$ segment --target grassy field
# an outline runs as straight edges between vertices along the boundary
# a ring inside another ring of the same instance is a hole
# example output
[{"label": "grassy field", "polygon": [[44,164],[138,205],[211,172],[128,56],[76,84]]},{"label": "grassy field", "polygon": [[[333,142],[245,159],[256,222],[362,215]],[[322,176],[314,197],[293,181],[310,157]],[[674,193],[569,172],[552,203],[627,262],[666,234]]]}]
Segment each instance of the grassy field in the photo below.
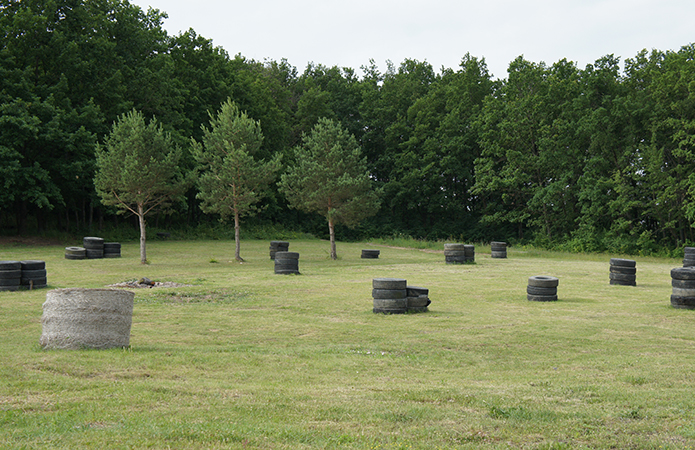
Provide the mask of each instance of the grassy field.
[{"label": "grassy field", "polygon": [[[0,260],[43,259],[47,263],[49,288],[77,287],[96,288],[141,277],[194,285],[187,287],[136,290],[130,349],[45,352],[40,346],[42,306],[48,289],[0,293],[0,448],[207,449],[302,449],[325,448],[385,449],[514,448],[543,449],[607,448],[695,449],[695,312],[670,308],[670,269],[682,263],[676,259],[637,258],[637,287],[611,286],[608,282],[609,255],[574,255],[509,248],[509,259],[490,259],[488,247],[476,246],[476,265],[445,265],[442,251],[385,247],[367,243],[338,243],[339,261],[329,260],[327,241],[292,241],[289,250],[300,252],[300,275],[274,275],[266,241],[242,242],[243,265],[233,261],[233,242],[151,242],[148,246],[149,265],[140,265],[137,243],[124,243],[122,259],[65,261],[63,246],[0,246]],[[428,313],[385,316],[372,313],[371,282],[376,277],[406,278],[409,284],[429,288],[432,302]],[[525,292],[529,275],[551,275],[560,278],[558,303],[527,302]],[[360,259],[361,248],[381,248],[380,260]]]}]

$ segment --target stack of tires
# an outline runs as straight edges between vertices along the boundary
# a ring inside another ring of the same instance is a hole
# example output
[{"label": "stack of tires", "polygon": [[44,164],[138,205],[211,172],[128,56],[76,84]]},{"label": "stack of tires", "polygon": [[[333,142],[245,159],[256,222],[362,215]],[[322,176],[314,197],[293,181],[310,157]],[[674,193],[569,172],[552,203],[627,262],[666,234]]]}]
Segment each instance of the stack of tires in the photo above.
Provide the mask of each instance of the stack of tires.
[{"label": "stack of tires", "polygon": [[684,247],[684,252],[683,267],[691,267],[695,266],[695,247]]},{"label": "stack of tires", "polygon": [[378,259],[380,254],[380,250],[368,249],[363,249],[361,252],[361,258],[366,259]]},{"label": "stack of tires", "polygon": [[407,282],[405,279],[391,278],[374,278],[373,283],[372,295],[373,301],[373,313],[396,314],[402,314],[406,312],[408,307],[407,288]]},{"label": "stack of tires", "polygon": [[289,247],[289,242],[283,241],[271,241],[269,251],[270,249],[270,260],[274,260],[277,252],[287,252]]},{"label": "stack of tires", "polygon": [[475,262],[475,253],[473,245],[467,245],[456,243],[449,244],[444,244],[444,248],[445,262],[448,264],[456,264],[471,263]]},{"label": "stack of tires", "polygon": [[675,268],[671,270],[672,285],[671,306],[675,308],[684,309],[695,309],[695,267],[683,267],[681,268]]},{"label": "stack of tires", "polygon": [[559,282],[558,278],[550,276],[533,276],[528,278],[527,293],[527,300],[532,301],[546,302],[551,301],[558,301],[557,290]]},{"label": "stack of tires", "polygon": [[44,261],[35,260],[20,261],[21,269],[21,286],[30,289],[46,288],[47,284],[47,273]]},{"label": "stack of tires", "polygon": [[425,288],[413,286],[407,286],[406,290],[407,300],[407,305],[406,307],[408,312],[426,312],[431,302],[428,296],[429,290]]},{"label": "stack of tires", "polygon": [[636,286],[636,261],[632,260],[616,258],[610,258],[610,272],[609,276],[611,285],[615,285]]},{"label": "stack of tires", "polygon": [[116,242],[105,242],[103,245],[103,258],[121,258],[121,244]]},{"label": "stack of tires", "polygon": [[274,274],[299,274],[298,263],[299,253],[295,252],[279,251],[275,253],[274,264]]},{"label": "stack of tires", "polygon": [[16,291],[19,289],[21,281],[21,263],[18,261],[0,261],[0,291]]},{"label": "stack of tires", "polygon": [[86,249],[83,247],[65,247],[65,259],[74,260],[81,260],[87,258],[86,253]]},{"label": "stack of tires", "polygon": [[491,244],[491,258],[507,258],[507,244],[504,242],[496,242],[492,241]]},{"label": "stack of tires", "polygon": [[104,239],[97,237],[83,237],[83,246],[86,250],[86,255],[87,259],[99,259],[104,257]]}]

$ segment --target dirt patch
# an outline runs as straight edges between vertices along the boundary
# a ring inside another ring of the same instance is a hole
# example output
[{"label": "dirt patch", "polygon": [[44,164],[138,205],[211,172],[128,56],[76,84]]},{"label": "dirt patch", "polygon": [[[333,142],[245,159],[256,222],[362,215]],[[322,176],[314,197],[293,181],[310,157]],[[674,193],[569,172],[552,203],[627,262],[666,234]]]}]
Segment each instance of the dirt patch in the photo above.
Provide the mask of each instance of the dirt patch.
[{"label": "dirt patch", "polygon": [[181,287],[194,286],[189,284],[183,284],[175,282],[161,282],[153,281],[150,283],[143,283],[137,280],[132,280],[124,282],[108,285],[108,287],[125,288],[134,288],[138,289],[143,288],[176,287]]}]

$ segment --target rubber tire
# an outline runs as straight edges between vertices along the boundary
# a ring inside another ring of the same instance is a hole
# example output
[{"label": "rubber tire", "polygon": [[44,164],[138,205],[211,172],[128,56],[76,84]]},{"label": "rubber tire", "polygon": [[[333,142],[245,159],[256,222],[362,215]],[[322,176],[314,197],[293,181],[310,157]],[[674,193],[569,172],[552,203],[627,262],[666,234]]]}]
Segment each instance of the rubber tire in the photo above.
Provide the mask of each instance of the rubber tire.
[{"label": "rubber tire", "polygon": [[675,268],[671,270],[671,279],[688,280],[695,280],[695,268],[687,268],[681,267],[679,268]]},{"label": "rubber tire", "polygon": [[633,275],[636,274],[636,267],[631,267],[619,266],[611,265],[610,268],[610,273],[629,274]]},{"label": "rubber tire", "polygon": [[65,253],[67,254],[76,255],[86,255],[86,249],[83,247],[66,247],[65,249]]},{"label": "rubber tire", "polygon": [[22,270],[20,269],[13,269],[11,270],[0,270],[0,279],[8,279],[21,278]]},{"label": "rubber tire", "polygon": [[372,284],[373,289],[403,290],[407,289],[407,280],[403,279],[395,278],[374,278]]},{"label": "rubber tire", "polygon": [[695,309],[695,297],[680,297],[671,295],[671,306],[675,308],[682,309]]},{"label": "rubber tire", "polygon": [[20,261],[22,270],[36,270],[45,269],[45,261],[37,260],[28,260],[24,261]]},{"label": "rubber tire", "polygon": [[38,269],[36,270],[22,270],[21,273],[21,278],[23,279],[27,279],[44,278],[48,275],[46,269]]},{"label": "rubber tire", "polygon": [[636,280],[636,275],[630,274],[611,273],[610,272],[609,277],[610,280],[626,282],[635,282]]},{"label": "rubber tire", "polygon": [[557,301],[559,296],[555,295],[535,295],[527,294],[527,300],[529,301],[544,302]]},{"label": "rubber tire", "polygon": [[87,259],[86,256],[77,255],[65,254],[65,259],[72,260],[82,260]]},{"label": "rubber tire", "polygon": [[676,288],[687,289],[695,289],[695,280],[686,280],[672,279],[671,282],[672,287]]},{"label": "rubber tire", "polygon": [[20,285],[25,286],[29,286],[31,281],[32,283],[33,281],[34,288],[43,287],[47,286],[47,279],[48,278],[45,277],[41,278],[35,278],[25,279],[23,278],[20,283]]},{"label": "rubber tire", "polygon": [[13,270],[21,270],[21,262],[19,261],[0,261],[0,271]]},{"label": "rubber tire", "polygon": [[104,252],[105,251],[109,250],[108,249],[120,251],[121,249],[121,244],[117,242],[105,242],[103,245]]},{"label": "rubber tire", "polygon": [[20,278],[0,278],[0,286],[18,286],[22,283]]},{"label": "rubber tire", "polygon": [[99,259],[103,258],[104,253],[103,250],[90,249],[86,249],[86,257],[89,259]]},{"label": "rubber tire", "polygon": [[505,251],[491,251],[491,258],[506,259],[507,257],[507,252]]},{"label": "rubber tire", "polygon": [[451,256],[455,257],[458,256],[462,257],[467,256],[465,252],[462,250],[445,250],[444,253],[445,256]]},{"label": "rubber tire", "polygon": [[557,287],[559,284],[559,279],[555,277],[549,276],[533,276],[528,278],[528,286],[543,287]]},{"label": "rubber tire", "polygon": [[407,296],[410,297],[423,296],[421,295],[427,296],[429,293],[429,289],[415,286],[407,286],[406,291],[407,289]]},{"label": "rubber tire", "polygon": [[276,273],[284,271],[297,271],[300,269],[299,268],[298,264],[275,264],[274,269]]},{"label": "rubber tire", "polygon": [[527,294],[531,295],[542,296],[553,296],[553,295],[557,296],[557,287],[543,287],[531,286],[527,286]]},{"label": "rubber tire", "polygon": [[372,299],[403,299],[407,297],[407,293],[406,289],[372,289]]},{"label": "rubber tire", "polygon": [[415,308],[428,307],[431,302],[429,298],[425,295],[421,296],[415,297],[407,297],[407,309]]},{"label": "rubber tire", "polygon": [[610,285],[614,285],[631,286],[636,286],[636,280],[628,281],[610,280]]},{"label": "rubber tire", "polygon": [[11,286],[0,286],[0,291],[15,291],[19,290],[20,286],[18,285],[13,285]]},{"label": "rubber tire", "polygon": [[449,250],[462,251],[464,250],[465,244],[455,243],[450,243],[448,244],[444,244],[444,249],[445,251]]},{"label": "rubber tire", "polygon": [[105,252],[103,257],[106,258],[119,258],[121,257],[121,253],[107,253]]},{"label": "rubber tire", "polygon": [[691,297],[695,298],[695,289],[679,288],[672,288],[672,295],[679,297]]},{"label": "rubber tire", "polygon": [[636,261],[632,260],[617,258],[612,258],[611,257],[610,262],[611,265],[629,267],[635,267],[636,265]]},{"label": "rubber tire", "polygon": [[278,251],[275,255],[275,259],[298,260],[299,258],[299,253],[297,252],[282,252]]},{"label": "rubber tire", "polygon": [[284,275],[291,274],[299,274],[301,273],[297,270],[275,270],[274,274],[286,274]]}]

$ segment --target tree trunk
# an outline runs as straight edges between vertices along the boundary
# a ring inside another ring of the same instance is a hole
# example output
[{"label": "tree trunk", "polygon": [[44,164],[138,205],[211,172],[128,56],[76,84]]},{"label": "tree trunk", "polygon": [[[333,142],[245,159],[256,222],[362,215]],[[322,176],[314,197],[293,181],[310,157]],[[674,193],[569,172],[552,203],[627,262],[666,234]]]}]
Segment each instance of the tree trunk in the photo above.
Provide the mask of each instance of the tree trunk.
[{"label": "tree trunk", "polygon": [[330,241],[331,250],[330,251],[330,256],[332,260],[336,260],[337,258],[336,246],[335,239],[335,233],[333,220],[330,217],[328,220],[329,227]]},{"label": "tree trunk", "polygon": [[238,210],[234,212],[235,234],[235,257],[236,261],[243,262],[243,258],[241,258],[240,253],[240,223]]},{"label": "tree trunk", "polygon": [[138,203],[138,215],[140,230],[140,248],[141,264],[147,264],[146,251],[146,235],[144,214],[143,205]]}]

